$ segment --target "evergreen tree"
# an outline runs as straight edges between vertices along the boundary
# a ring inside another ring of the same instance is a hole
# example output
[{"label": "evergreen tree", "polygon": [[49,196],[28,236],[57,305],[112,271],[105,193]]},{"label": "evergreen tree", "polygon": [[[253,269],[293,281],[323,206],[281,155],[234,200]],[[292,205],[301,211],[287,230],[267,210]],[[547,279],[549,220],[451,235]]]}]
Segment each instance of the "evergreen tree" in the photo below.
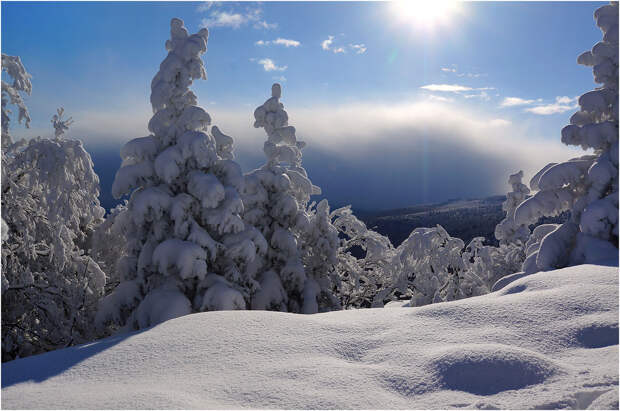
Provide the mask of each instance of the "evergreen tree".
[{"label": "evergreen tree", "polygon": [[280,100],[282,87],[277,83],[272,86],[272,96],[254,111],[255,127],[263,127],[268,138],[264,145],[264,152],[267,158],[266,164],[246,175],[245,208],[244,220],[258,228],[270,245],[262,265],[259,277],[261,288],[252,298],[252,308],[308,313],[338,308],[339,304],[334,292],[337,281],[336,269],[337,231],[331,227],[327,202],[321,202],[315,211],[307,209],[310,195],[320,194],[320,189],[312,184],[302,164],[301,150],[306,144],[297,140],[295,127],[288,125],[288,116]]},{"label": "evergreen tree", "polygon": [[171,38],[166,43],[167,54],[151,84],[151,102],[154,113],[148,125],[151,135],[132,140],[120,151],[123,162],[116,175],[112,190],[115,197],[131,193],[126,209],[117,217],[125,223],[126,253],[117,264],[121,284],[103,301],[98,317],[99,325],[111,320],[132,328],[146,327],[171,318],[197,311],[237,309],[246,309],[250,294],[256,290],[254,259],[265,251],[266,244],[259,232],[242,221],[243,205],[240,194],[244,187],[244,178],[239,165],[232,160],[232,139],[213,126],[209,114],[197,104],[197,98],[189,88],[194,80],[207,78],[201,56],[207,49],[208,32],[205,28],[190,36],[181,20],[174,18],[171,22]]},{"label": "evergreen tree", "polygon": [[596,10],[594,14],[597,24],[603,33],[603,39],[588,51],[579,56],[577,63],[593,67],[594,81],[602,86],[579,97],[580,110],[571,117],[570,124],[562,129],[562,143],[579,146],[594,152],[559,164],[550,163],[532,178],[529,186],[538,192],[519,206],[515,213],[515,221],[519,224],[533,224],[542,216],[553,216],[570,209],[570,219],[545,235],[540,241],[533,241],[530,245],[539,244],[538,250],[528,249],[528,256],[523,266],[527,273],[618,258],[618,2],[613,2]]}]

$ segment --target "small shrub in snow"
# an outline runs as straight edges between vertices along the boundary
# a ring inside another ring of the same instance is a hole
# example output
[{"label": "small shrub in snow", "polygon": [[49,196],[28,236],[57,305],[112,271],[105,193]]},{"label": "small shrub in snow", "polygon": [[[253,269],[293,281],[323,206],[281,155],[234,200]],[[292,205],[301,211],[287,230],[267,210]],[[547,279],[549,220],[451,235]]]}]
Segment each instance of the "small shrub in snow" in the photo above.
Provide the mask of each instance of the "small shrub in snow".
[{"label": "small shrub in snow", "polygon": [[570,219],[548,231],[552,227],[546,226],[535,233],[535,238],[528,240],[527,258],[522,267],[528,273],[574,265],[618,258],[618,2],[613,2],[596,10],[594,16],[604,38],[590,50],[579,56],[577,63],[593,67],[594,81],[603,85],[581,96],[579,100],[580,110],[571,117],[570,124],[562,129],[562,143],[580,146],[585,150],[589,149],[594,152],[559,164],[552,163],[547,165],[534,176],[530,182],[531,190],[537,190],[536,194],[522,203],[515,212],[515,222],[522,225],[534,223],[542,216],[553,216],[570,209]]},{"label": "small shrub in snow", "polygon": [[[142,328],[170,318],[196,311],[248,308],[245,302],[257,288],[255,258],[265,252],[266,244],[260,233],[242,221],[243,205],[240,194],[244,187],[244,178],[239,165],[232,160],[232,139],[213,126],[209,114],[197,105],[197,98],[189,88],[194,80],[207,78],[201,56],[207,49],[208,32],[205,28],[191,36],[180,19],[171,20],[171,38],[166,43],[167,54],[151,84],[151,102],[154,113],[148,125],[151,135],[129,141],[121,150],[122,164],[116,175],[112,190],[115,197],[131,194],[125,210],[120,210],[115,217],[120,226],[111,227],[114,235],[126,238],[127,249],[116,263],[115,274],[121,283],[102,303],[97,320],[99,326],[111,322],[131,328]],[[115,232],[121,227],[125,232]]]}]

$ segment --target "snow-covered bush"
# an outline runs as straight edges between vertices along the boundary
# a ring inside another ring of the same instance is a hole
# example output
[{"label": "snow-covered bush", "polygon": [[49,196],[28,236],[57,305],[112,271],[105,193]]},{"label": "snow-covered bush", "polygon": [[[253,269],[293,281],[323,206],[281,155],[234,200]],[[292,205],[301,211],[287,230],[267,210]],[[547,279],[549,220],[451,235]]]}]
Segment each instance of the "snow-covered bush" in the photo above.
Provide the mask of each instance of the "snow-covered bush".
[{"label": "snow-covered bush", "polygon": [[[371,307],[382,306],[384,297],[379,297],[375,303],[375,298],[380,291],[390,286],[394,275],[393,261],[395,257],[395,249],[388,238],[372,230],[368,229],[366,225],[353,214],[351,207],[347,206],[333,211],[330,216],[334,227],[338,230],[342,238],[338,254],[338,268],[341,278],[341,285],[340,296],[344,307]],[[364,257],[358,258],[352,254],[355,248],[362,251]],[[393,286],[389,292],[393,292]]]},{"label": "snow-covered bush", "polygon": [[502,205],[502,209],[506,212],[506,217],[495,227],[495,236],[500,245],[514,244],[517,243],[525,244],[529,236],[530,232],[528,226],[524,224],[517,224],[515,221],[515,211],[520,204],[528,197],[530,190],[526,185],[522,183],[523,172],[522,170],[517,173],[510,175],[508,182],[512,186],[512,191],[506,194],[506,199]]},{"label": "snow-covered bush", "polygon": [[[439,225],[432,228],[416,228],[400,246],[395,249],[388,238],[366,227],[364,223],[355,217],[349,207],[336,210],[332,213],[333,223],[344,238],[339,251],[339,270],[342,276],[342,294],[343,304],[347,307],[382,307],[385,302],[398,298],[411,298],[410,306],[417,306],[469,297],[487,293],[495,280],[495,272],[492,268],[494,247],[482,246],[482,238],[476,238],[466,248],[462,240],[452,237]],[[351,254],[351,248],[358,246],[366,253],[362,258],[357,258]]]},{"label": "snow-covered bush", "polygon": [[61,138],[64,134],[64,132],[68,130],[69,126],[74,122],[71,117],[63,120],[64,108],[60,107],[62,108],[57,109],[57,113],[53,116],[51,121],[55,132],[55,138]]},{"label": "snow-covered bush", "polygon": [[110,210],[103,223],[98,226],[93,233],[92,242],[91,257],[95,260],[106,275],[106,295],[113,291],[120,283],[121,274],[116,264],[127,255],[127,241],[125,228],[129,223],[130,214],[126,213],[127,207],[127,200],[125,202]]},{"label": "snow-covered bush", "polygon": [[[563,144],[580,146],[585,150],[591,150],[594,154],[589,154],[558,164],[550,163],[537,173],[530,182],[531,189],[537,192],[518,207],[515,213],[515,223],[524,225],[534,223],[542,216],[554,216],[566,210],[570,210],[570,219],[549,232],[550,226],[544,226],[528,243],[527,259],[522,267],[527,273],[598,261],[618,258],[618,2],[613,2],[596,10],[594,14],[598,27],[603,31],[603,39],[591,49],[578,57],[578,63],[593,67],[594,81],[603,85],[579,97],[580,110],[571,117],[570,124],[561,131]],[[546,236],[540,238],[544,231]]]},{"label": "snow-covered bush", "polygon": [[12,143],[3,151],[2,216],[7,232],[2,241],[2,357],[3,361],[90,340],[94,337],[92,322],[97,303],[104,290],[105,276],[96,262],[86,254],[90,248],[93,230],[102,222],[104,211],[98,204],[99,182],[90,157],[79,141],[63,139],[60,131],[54,140],[38,138],[31,140],[22,148]]},{"label": "snow-covered bush", "polygon": [[32,91],[31,76],[25,69],[19,56],[9,56],[2,53],[1,60],[2,71],[5,71],[13,79],[13,83],[9,84],[3,80],[1,83],[1,121],[2,143],[2,148],[6,149],[11,143],[9,132],[10,115],[11,111],[7,107],[9,103],[18,107],[18,123],[24,122],[25,126],[28,128],[31,120],[26,106],[20,93],[23,92],[29,95]]},{"label": "snow-covered bush", "polygon": [[244,177],[238,164],[232,160],[232,139],[213,126],[209,114],[197,104],[197,98],[189,88],[195,79],[207,79],[201,56],[207,49],[208,32],[205,28],[190,36],[181,19],[171,20],[171,38],[166,43],[167,54],[151,84],[151,102],[154,114],[148,125],[151,135],[131,140],[121,150],[122,164],[115,177],[112,190],[115,197],[131,194],[127,206],[115,216],[124,231],[118,235],[125,236],[127,248],[115,266],[120,284],[102,303],[97,320],[100,326],[112,321],[130,328],[142,328],[170,318],[196,311],[231,309],[245,309],[250,296],[257,288],[255,259],[265,252],[266,244],[260,233],[240,218],[244,210],[240,194],[244,187]]},{"label": "snow-covered bush", "polygon": [[489,291],[489,286],[476,270],[472,270],[466,263],[472,257],[466,251],[462,240],[451,236],[439,225],[433,228],[417,228],[410,235],[396,250],[397,256],[398,268],[401,274],[399,284],[406,284],[412,293],[411,305],[416,306],[439,302],[448,301],[484,294]]},{"label": "snow-covered bush", "polygon": [[260,267],[260,288],[252,298],[251,309],[266,309],[306,313],[336,309],[340,306],[333,289],[337,286],[336,263],[336,252],[338,248],[338,235],[329,218],[329,207],[326,201],[319,203],[315,211],[307,206],[311,195],[320,194],[320,189],[312,184],[302,164],[301,150],[306,144],[297,140],[295,127],[288,125],[288,116],[280,101],[281,87],[278,83],[272,85],[272,96],[254,111],[255,127],[264,129],[268,137],[263,149],[268,161],[262,167],[247,174],[243,199],[245,207],[244,221],[258,228],[267,241],[268,249]]}]

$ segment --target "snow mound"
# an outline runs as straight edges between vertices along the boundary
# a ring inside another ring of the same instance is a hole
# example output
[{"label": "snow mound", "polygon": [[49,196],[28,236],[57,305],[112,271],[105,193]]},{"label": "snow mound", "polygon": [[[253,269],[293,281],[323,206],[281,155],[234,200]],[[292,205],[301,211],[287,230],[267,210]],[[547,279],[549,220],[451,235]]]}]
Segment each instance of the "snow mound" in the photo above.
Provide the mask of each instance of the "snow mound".
[{"label": "snow mound", "polygon": [[479,408],[519,409],[530,408],[618,409],[618,267],[583,265],[520,277],[498,291],[484,296],[416,308],[398,307],[405,302],[389,304],[389,309],[350,310],[308,315],[261,311],[222,311],[193,314],[170,320],[143,331],[115,336],[99,341],[2,364],[2,408],[156,408],[179,409],[214,408],[369,409],[404,408],[408,409]]},{"label": "snow mound", "polygon": [[477,344],[452,347],[448,349],[437,358],[431,362],[432,369],[437,373],[442,387],[452,390],[463,391],[479,395],[488,395],[498,393],[502,391],[520,389],[528,386],[542,383],[549,377],[556,373],[561,369],[546,357],[531,351],[495,344]]}]

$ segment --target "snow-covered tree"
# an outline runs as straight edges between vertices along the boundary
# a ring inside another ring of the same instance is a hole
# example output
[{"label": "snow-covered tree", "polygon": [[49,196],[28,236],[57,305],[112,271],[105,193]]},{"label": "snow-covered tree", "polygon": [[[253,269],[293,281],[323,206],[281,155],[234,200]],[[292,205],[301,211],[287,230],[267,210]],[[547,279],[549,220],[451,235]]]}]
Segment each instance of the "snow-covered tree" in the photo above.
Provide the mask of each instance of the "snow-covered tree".
[{"label": "snow-covered tree", "polygon": [[309,280],[304,290],[303,300],[304,304],[303,312],[314,313],[321,311],[339,309],[341,305],[337,295],[340,288],[340,274],[338,270],[338,252],[340,240],[338,235],[338,231],[332,224],[329,205],[327,200],[323,199],[316,206],[310,205],[307,209],[309,220],[308,229],[301,233],[302,259],[306,274]]},{"label": "snow-covered tree", "polygon": [[[578,264],[618,258],[618,2],[613,2],[596,10],[594,14],[597,24],[603,33],[603,39],[591,49],[578,57],[578,63],[593,67],[594,81],[602,86],[579,97],[580,110],[571,117],[570,124],[562,129],[562,143],[579,146],[586,150],[591,150],[594,154],[589,154],[558,164],[550,163],[537,173],[530,182],[531,189],[537,192],[518,207],[515,213],[515,222],[522,225],[535,223],[541,216],[555,216],[566,210],[570,210],[570,219],[549,232],[540,240],[529,241],[528,256],[523,266],[527,273]],[[536,250],[531,247],[536,244],[540,245]]]},{"label": "snow-covered tree", "polygon": [[264,152],[267,158],[266,164],[246,175],[246,187],[243,199],[245,206],[244,220],[259,229],[270,246],[259,273],[260,289],[252,298],[252,308],[311,313],[338,308],[339,304],[334,294],[337,241],[337,231],[330,226],[328,202],[321,202],[314,211],[307,208],[310,195],[320,194],[320,189],[312,184],[302,164],[301,150],[306,144],[297,140],[295,127],[288,125],[288,116],[280,100],[282,87],[278,83],[272,85],[272,96],[254,111],[255,127],[264,129],[268,137],[264,145]]},{"label": "snow-covered tree", "polygon": [[441,225],[431,228],[417,228],[410,235],[396,250],[397,256],[397,267],[401,274],[400,284],[406,284],[413,294],[411,302],[411,306],[416,306],[439,302],[456,300],[486,293],[489,289],[484,280],[474,270],[468,270],[464,260],[470,258],[468,254],[463,254],[465,246],[462,240],[450,236]]},{"label": "snow-covered tree", "polygon": [[[382,307],[385,302],[397,298],[411,298],[410,305],[417,306],[469,297],[488,293],[494,281],[489,263],[491,259],[489,254],[493,247],[482,246],[482,238],[474,239],[466,248],[462,240],[452,237],[439,225],[432,228],[416,228],[399,247],[394,248],[388,238],[366,227],[366,225],[354,216],[349,207],[336,210],[332,213],[333,223],[344,238],[339,253],[339,270],[342,276],[342,294],[343,304],[347,307]],[[356,246],[361,248],[365,255],[361,257],[352,256],[351,249]]]},{"label": "snow-covered tree", "polygon": [[[97,227],[93,234],[91,256],[95,260],[106,275],[106,295],[110,294],[120,283],[121,273],[117,263],[127,256],[127,248],[126,228],[130,223],[129,219],[130,215],[126,212],[127,208],[127,200],[122,204],[118,205],[109,211],[104,222]],[[115,244],[111,248],[110,244]]]},{"label": "snow-covered tree", "polygon": [[207,78],[201,56],[207,49],[208,32],[205,28],[190,36],[181,19],[174,18],[171,22],[171,39],[166,41],[167,54],[151,84],[151,102],[154,114],[148,125],[151,135],[129,141],[121,150],[122,164],[116,175],[112,190],[115,197],[131,194],[127,206],[114,218],[122,220],[128,250],[115,265],[121,283],[102,303],[98,318],[99,326],[111,321],[129,328],[143,328],[171,318],[197,311],[232,309],[245,309],[250,296],[257,288],[255,259],[265,251],[266,245],[261,233],[242,221],[240,214],[244,211],[240,193],[244,187],[244,177],[238,164],[232,160],[232,139],[213,126],[209,114],[197,104],[197,98],[189,88],[194,80]]},{"label": "snow-covered tree", "polygon": [[37,138],[29,141],[23,149],[15,149],[16,145],[10,145],[8,151],[3,153],[2,214],[7,233],[2,242],[2,357],[3,361],[90,340],[94,337],[92,322],[97,303],[104,290],[105,276],[97,264],[86,253],[90,250],[93,230],[102,222],[104,211],[98,204],[99,182],[89,154],[85,151],[80,141],[67,140],[57,133],[54,140]]},{"label": "snow-covered tree", "polygon": [[[333,226],[336,227],[342,238],[338,254],[338,270],[341,280],[340,298],[344,307],[353,307],[358,308],[362,307],[383,306],[383,297],[378,298],[376,303],[375,298],[379,292],[391,284],[394,272],[393,262],[396,252],[392,244],[388,238],[372,230],[368,229],[366,225],[353,214],[350,205],[333,211],[330,216]],[[362,252],[363,256],[358,258],[352,254],[355,249]]]},{"label": "snow-covered tree", "polygon": [[31,119],[28,110],[20,93],[22,92],[30,95],[32,89],[31,80],[31,76],[25,69],[19,56],[9,56],[2,53],[1,60],[2,71],[4,71],[13,79],[13,83],[10,84],[2,80],[1,85],[1,121],[2,143],[2,148],[6,149],[11,142],[9,131],[10,115],[11,111],[7,107],[9,103],[18,107],[18,123],[23,122],[28,129]]},{"label": "snow-covered tree", "polygon": [[515,211],[520,204],[528,197],[530,190],[526,185],[522,183],[523,173],[522,170],[517,173],[510,175],[508,182],[512,186],[512,191],[506,194],[506,199],[502,205],[502,209],[506,212],[506,217],[495,227],[495,238],[499,241],[500,245],[504,245],[518,243],[525,244],[529,236],[530,232],[528,226],[524,224],[517,224],[515,221]]},{"label": "snow-covered tree", "polygon": [[51,121],[55,132],[55,138],[61,138],[68,129],[71,124],[73,124],[73,120],[71,117],[67,119],[62,119],[64,112],[64,108],[57,108],[57,113],[53,116]]}]

